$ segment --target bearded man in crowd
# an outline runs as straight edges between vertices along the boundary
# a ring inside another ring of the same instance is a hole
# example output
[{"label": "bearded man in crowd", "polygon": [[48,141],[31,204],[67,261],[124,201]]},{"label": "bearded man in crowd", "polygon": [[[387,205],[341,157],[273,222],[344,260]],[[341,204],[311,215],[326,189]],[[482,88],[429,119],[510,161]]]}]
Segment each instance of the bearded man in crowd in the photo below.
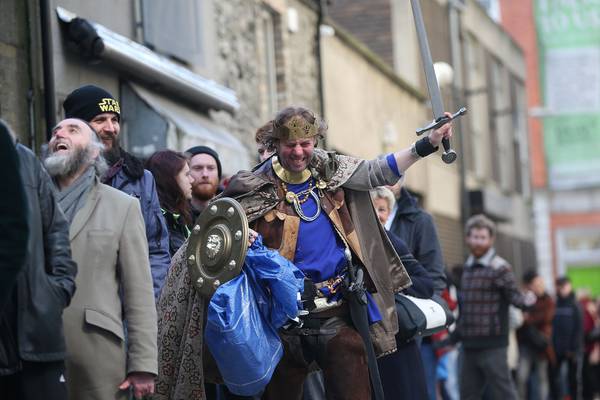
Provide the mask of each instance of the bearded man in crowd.
[{"label": "bearded man in crowd", "polygon": [[102,183],[107,184],[139,200],[144,220],[150,266],[152,273],[155,297],[158,298],[170,264],[169,241],[167,225],[161,210],[154,179],[151,173],[143,168],[143,163],[120,146],[121,110],[119,102],[107,91],[94,85],[86,85],[75,90],[68,95],[63,104],[66,118],[79,118],[89,123],[100,137],[104,146],[103,155],[110,166],[101,178]]},{"label": "bearded man in crowd", "polygon": [[[154,379],[157,372],[156,313],[152,290],[152,280],[147,256],[148,250],[143,219],[138,200],[99,181],[107,166],[101,155],[102,145],[92,127],[82,120],[72,118],[61,121],[53,130],[44,164],[57,185],[57,199],[70,225],[69,236],[73,258],[79,267],[76,279],[77,291],[63,314],[64,331],[67,346],[66,375],[69,399],[127,399],[131,387],[137,399],[154,392]],[[127,320],[127,333],[123,322]]]},{"label": "bearded man in crowd", "polygon": [[192,198],[191,203],[194,221],[200,215],[210,200],[214,198],[218,191],[222,173],[222,169],[218,153],[209,147],[205,146],[196,146],[189,149],[185,152],[188,155],[190,174],[194,179],[192,186]]}]

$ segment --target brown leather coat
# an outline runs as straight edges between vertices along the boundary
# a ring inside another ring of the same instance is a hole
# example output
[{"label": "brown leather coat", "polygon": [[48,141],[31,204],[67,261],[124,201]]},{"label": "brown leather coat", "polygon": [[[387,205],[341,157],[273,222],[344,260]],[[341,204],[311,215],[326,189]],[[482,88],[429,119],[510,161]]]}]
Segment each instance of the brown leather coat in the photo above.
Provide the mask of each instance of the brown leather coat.
[{"label": "brown leather coat", "polygon": [[[372,292],[384,320],[371,326],[371,335],[376,352],[381,355],[393,352],[396,348],[395,335],[398,331],[397,318],[395,310],[394,294],[410,285],[410,279],[375,214],[368,191],[377,186],[394,184],[398,178],[383,159],[368,161],[327,153],[316,148],[311,168],[324,177],[324,166],[328,159],[335,160],[335,170],[328,180],[321,203],[322,211],[326,213],[338,232],[349,246],[365,268],[367,288]],[[290,205],[283,200],[284,194],[271,166],[272,161],[268,160],[251,172],[243,171],[234,176],[221,196],[232,197],[239,201],[246,211],[252,227],[262,235],[266,246],[277,250],[285,257],[293,261],[295,253],[300,221]]]},{"label": "brown leather coat", "polygon": [[[556,310],[556,306],[554,301],[550,295],[544,293],[542,296],[538,297],[536,302],[525,314],[525,318],[523,326],[532,325],[546,337],[548,344],[540,355],[549,361],[553,366],[556,362],[556,357],[552,343],[552,324]],[[517,333],[519,338],[523,341],[523,331],[521,328]]]}]

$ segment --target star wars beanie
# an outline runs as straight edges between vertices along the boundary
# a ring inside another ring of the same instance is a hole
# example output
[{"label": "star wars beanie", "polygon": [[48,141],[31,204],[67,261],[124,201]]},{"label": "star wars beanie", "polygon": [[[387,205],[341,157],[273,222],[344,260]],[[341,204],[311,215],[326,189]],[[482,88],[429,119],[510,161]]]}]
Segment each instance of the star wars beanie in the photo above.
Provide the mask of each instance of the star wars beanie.
[{"label": "star wars beanie", "polygon": [[222,174],[222,170],[221,163],[218,156],[217,152],[209,147],[205,146],[195,146],[188,149],[185,153],[188,154],[190,158],[196,155],[201,154],[207,154],[211,156],[215,159],[217,166],[219,179],[221,179]]},{"label": "star wars beanie", "polygon": [[78,118],[83,120],[89,122],[95,117],[100,114],[110,112],[115,113],[120,121],[120,106],[117,100],[107,91],[99,87],[92,85],[86,85],[75,90],[68,95],[63,104],[66,118]]}]

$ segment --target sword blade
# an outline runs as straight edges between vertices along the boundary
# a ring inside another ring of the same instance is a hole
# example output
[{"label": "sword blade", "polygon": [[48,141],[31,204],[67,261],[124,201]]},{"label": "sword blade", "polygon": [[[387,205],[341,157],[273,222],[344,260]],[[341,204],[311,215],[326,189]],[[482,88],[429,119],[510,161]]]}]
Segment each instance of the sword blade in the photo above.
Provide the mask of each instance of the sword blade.
[{"label": "sword blade", "polygon": [[420,5],[419,0],[410,0],[411,2],[412,8],[420,50],[421,58],[424,70],[434,118],[436,121],[444,116],[444,108],[441,93],[435,72],[428,40]]}]

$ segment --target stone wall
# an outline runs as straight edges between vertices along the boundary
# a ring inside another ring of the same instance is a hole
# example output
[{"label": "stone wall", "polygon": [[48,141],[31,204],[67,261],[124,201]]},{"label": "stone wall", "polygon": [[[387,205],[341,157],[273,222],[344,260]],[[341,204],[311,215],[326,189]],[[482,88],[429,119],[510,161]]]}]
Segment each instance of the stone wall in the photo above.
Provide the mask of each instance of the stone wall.
[{"label": "stone wall", "polygon": [[286,6],[295,8],[298,12],[299,30],[293,33],[288,31],[286,15],[259,0],[214,1],[214,8],[217,43],[216,80],[236,91],[241,107],[234,116],[224,112],[212,112],[211,117],[237,135],[250,149],[254,148],[254,134],[256,129],[274,116],[265,105],[268,101],[264,88],[266,81],[264,59],[265,50],[264,29],[261,21],[265,14],[269,12],[275,23],[278,95],[277,105],[279,109],[291,104],[304,105],[318,112],[320,108],[318,86],[317,64],[315,54],[315,27],[317,16],[315,10],[298,1],[290,1]]},{"label": "stone wall", "polygon": [[[9,123],[19,138],[21,142],[36,149],[39,140],[36,135],[43,137],[45,126],[43,128],[40,114],[43,106],[43,98],[40,88],[36,88],[32,81],[39,75],[30,52],[30,44],[38,45],[35,34],[35,26],[30,33],[30,21],[37,21],[36,9],[28,1],[16,0],[3,0],[0,15],[0,75],[0,117]],[[36,61],[38,56],[34,54]]]}]

